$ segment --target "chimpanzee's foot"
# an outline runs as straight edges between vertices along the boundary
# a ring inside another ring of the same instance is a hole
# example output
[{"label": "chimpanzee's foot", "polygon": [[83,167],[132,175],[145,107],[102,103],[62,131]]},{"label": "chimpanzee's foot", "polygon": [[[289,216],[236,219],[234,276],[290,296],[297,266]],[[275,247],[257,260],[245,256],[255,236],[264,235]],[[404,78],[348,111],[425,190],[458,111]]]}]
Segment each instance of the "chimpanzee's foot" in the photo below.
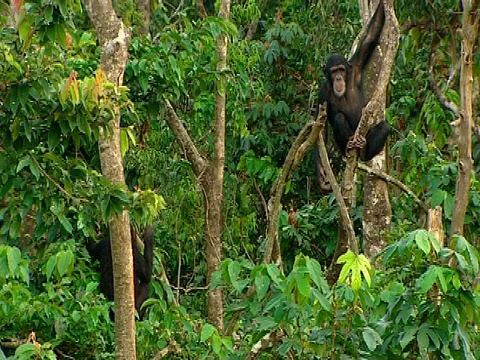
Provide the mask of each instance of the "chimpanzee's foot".
[{"label": "chimpanzee's foot", "polygon": [[362,149],[363,149],[366,143],[366,138],[362,136],[360,136],[352,135],[349,139],[348,143],[347,144],[347,150],[355,148]]}]

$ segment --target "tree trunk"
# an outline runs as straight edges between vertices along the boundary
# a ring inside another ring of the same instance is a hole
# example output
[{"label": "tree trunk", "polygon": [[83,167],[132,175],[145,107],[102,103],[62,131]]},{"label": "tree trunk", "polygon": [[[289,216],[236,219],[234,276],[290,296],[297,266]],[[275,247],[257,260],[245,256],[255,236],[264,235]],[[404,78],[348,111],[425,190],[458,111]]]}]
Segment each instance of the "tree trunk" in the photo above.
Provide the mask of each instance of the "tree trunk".
[{"label": "tree trunk", "polygon": [[[390,229],[392,213],[388,190],[387,182],[380,178],[368,172],[365,179],[363,190],[364,195],[363,208],[363,216],[362,223],[363,229],[364,251],[365,255],[371,260],[378,254],[385,249],[386,245],[385,232]],[[387,167],[386,152],[384,151],[371,161],[371,165],[374,170],[387,172]]]},{"label": "tree trunk", "polygon": [[[386,247],[385,232],[390,229],[392,215],[387,183],[386,181],[368,172],[364,180],[363,193],[363,215],[362,220],[364,251],[365,255],[371,260]],[[367,73],[366,89],[368,99],[374,93],[379,72],[382,66],[382,58],[378,49],[373,54]],[[387,173],[387,152],[384,150],[370,161],[370,166],[375,170]],[[363,19],[367,19],[371,16],[372,10],[368,14],[368,9],[361,7],[361,9],[366,12],[361,14]],[[383,35],[380,40],[380,47],[383,53],[386,47],[385,41],[386,37]],[[380,98],[384,109],[386,105],[386,92]],[[384,30],[384,35],[388,30],[390,23],[386,22]],[[370,3],[370,9],[374,9],[375,2]],[[360,4],[366,0],[359,0]]]},{"label": "tree trunk", "polygon": [[138,10],[143,16],[140,31],[141,34],[147,34],[149,33],[150,23],[151,14],[150,7],[150,0],[139,0],[138,3]]},{"label": "tree trunk", "polygon": [[[218,269],[222,256],[222,242],[221,238],[222,228],[222,218],[223,188],[225,153],[225,124],[226,102],[226,76],[225,71],[227,68],[227,37],[221,33],[217,39],[217,53],[219,60],[216,68],[218,75],[218,79],[216,85],[216,102],[214,126],[214,134],[215,134],[213,159],[210,165],[201,180],[205,192],[206,206],[206,218],[207,222],[206,235],[206,257],[208,273],[207,274],[208,282],[210,282],[213,272]],[[224,326],[223,295],[221,288],[209,291],[208,296],[208,320],[222,333]],[[224,19],[228,20],[230,15],[230,0],[222,0],[218,16]]]},{"label": "tree trunk", "polygon": [[460,81],[460,101],[461,105],[458,144],[459,157],[458,162],[458,172],[456,184],[454,205],[450,235],[463,235],[463,229],[471,180],[471,174],[473,166],[471,137],[472,135],[473,113],[472,103],[473,87],[473,75],[472,71],[473,55],[473,50],[477,39],[478,25],[479,21],[478,14],[472,18],[472,14],[476,14],[480,0],[463,0],[463,7],[462,33],[461,50],[462,55]]},{"label": "tree trunk", "polygon": [[[115,314],[115,349],[116,359],[136,360],[135,333],[133,267],[133,261],[131,239],[128,213],[125,209],[121,214],[113,216],[109,223],[110,230],[114,284]],[[100,69],[105,75],[108,81],[118,86],[122,85],[124,72],[128,56],[129,35],[122,22],[117,16],[112,6],[111,0],[85,0],[85,6],[89,17],[97,32],[98,41],[102,47],[102,53],[100,63]],[[102,132],[99,141],[99,149],[102,172],[111,182],[119,184],[125,184],[123,164],[120,148],[120,108],[115,107],[115,118],[111,120],[110,125],[113,130],[113,134]]]}]

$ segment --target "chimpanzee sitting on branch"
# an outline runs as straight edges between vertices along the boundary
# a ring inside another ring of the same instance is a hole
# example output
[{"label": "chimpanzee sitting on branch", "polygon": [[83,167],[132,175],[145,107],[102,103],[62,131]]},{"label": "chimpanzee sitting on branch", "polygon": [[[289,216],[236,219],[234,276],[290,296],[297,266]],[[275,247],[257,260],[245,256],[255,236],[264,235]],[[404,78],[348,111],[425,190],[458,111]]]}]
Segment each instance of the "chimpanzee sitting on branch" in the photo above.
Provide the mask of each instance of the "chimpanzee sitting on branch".
[{"label": "chimpanzee sitting on branch", "polygon": [[[131,227],[134,273],[134,281],[135,307],[141,319],[143,315],[141,308],[144,301],[148,298],[149,292],[149,285],[152,273],[153,257],[153,246],[154,232],[152,226],[147,226],[144,231],[143,237],[144,245],[144,254],[142,255],[136,243],[136,232]],[[112,256],[110,240],[108,237],[96,243],[92,241],[87,242],[87,249],[91,257],[99,261],[101,274],[100,279],[100,290],[110,302],[114,300],[113,277]],[[113,321],[113,313],[111,317]]]},{"label": "chimpanzee sitting on branch", "polygon": [[[389,133],[388,124],[383,120],[369,129],[365,138],[354,139],[354,135],[362,115],[362,110],[366,104],[366,98],[363,86],[363,72],[370,59],[375,48],[378,44],[385,21],[385,17],[383,0],[381,0],[369,24],[367,32],[362,42],[348,62],[343,56],[337,54],[330,56],[324,69],[325,79],[319,93],[318,105],[327,102],[327,120],[331,124],[335,141],[344,156],[347,150],[355,147],[360,149],[360,158],[364,161],[370,160],[382,150],[384,146]],[[316,154],[317,169],[319,165],[318,154]]]}]

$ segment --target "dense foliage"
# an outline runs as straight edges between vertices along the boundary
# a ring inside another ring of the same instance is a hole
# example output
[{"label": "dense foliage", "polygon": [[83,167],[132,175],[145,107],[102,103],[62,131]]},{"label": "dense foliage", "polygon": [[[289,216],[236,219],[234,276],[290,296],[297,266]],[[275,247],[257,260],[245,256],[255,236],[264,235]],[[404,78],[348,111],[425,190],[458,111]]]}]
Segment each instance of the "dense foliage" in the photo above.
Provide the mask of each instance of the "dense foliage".
[{"label": "dense foliage", "polygon": [[[288,184],[279,221],[283,268],[261,262],[265,248],[266,202],[292,141],[310,117],[326,57],[333,52],[347,53],[361,26],[357,1],[233,1],[230,22],[211,16],[201,19],[193,1],[152,2],[150,34],[137,34],[139,17],[131,3],[115,4],[133,33],[123,88],[114,88],[97,69],[100,55],[96,39],[79,1],[32,1],[0,3],[0,153],[0,359],[88,359],[113,358],[113,325],[108,316],[111,305],[98,291],[98,273],[85,249],[86,239],[103,237],[109,217],[127,206],[137,227],[153,222],[156,228],[154,275],[151,297],[146,303],[146,320],[137,322],[138,359],[150,359],[167,348],[169,358],[222,358],[245,359],[258,353],[259,358],[367,358],[374,359],[427,358],[479,359],[480,353],[478,326],[480,300],[478,286],[479,258],[480,184],[473,173],[464,237],[455,237],[445,249],[424,229],[423,209],[400,189],[390,187],[393,216],[388,248],[377,260],[380,270],[374,270],[366,258],[348,252],[339,259],[344,265],[341,278],[333,288],[327,285],[323,272],[334,251],[338,228],[338,210],[333,195],[318,192],[311,157],[307,157]],[[430,87],[431,53],[435,52],[434,77],[450,101],[459,104],[458,75],[450,73],[461,49],[457,32],[460,10],[457,0],[413,1],[395,1],[397,15],[402,25],[402,37],[388,97],[387,121],[393,130],[389,143],[390,173],[407,185],[427,207],[442,206],[447,233],[452,217],[457,161],[450,122],[456,118],[440,104]],[[207,157],[212,153],[216,71],[215,37],[222,32],[228,35],[227,135],[224,192],[223,235],[225,259],[212,284],[225,288],[228,333],[222,334],[206,321],[203,195],[187,160],[165,121],[164,99],[169,99],[197,146]],[[122,114],[122,139],[127,187],[111,185],[101,174],[97,144],[100,132],[108,131],[113,107],[120,106]],[[357,233],[361,233],[361,187],[352,215]],[[332,164],[341,177],[342,159],[331,146]],[[475,137],[473,153],[476,174],[480,164],[480,144]],[[477,84],[480,76],[480,56],[478,50],[473,60]],[[254,38],[245,38],[253,20],[260,20]]]}]

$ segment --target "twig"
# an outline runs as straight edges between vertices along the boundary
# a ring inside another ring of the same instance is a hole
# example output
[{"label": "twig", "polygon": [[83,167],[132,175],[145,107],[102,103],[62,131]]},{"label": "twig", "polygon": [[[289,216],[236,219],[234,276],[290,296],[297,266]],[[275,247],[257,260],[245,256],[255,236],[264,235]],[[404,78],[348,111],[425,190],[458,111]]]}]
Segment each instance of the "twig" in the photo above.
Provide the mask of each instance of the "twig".
[{"label": "twig", "polygon": [[396,186],[410,196],[421,208],[421,209],[426,211],[427,209],[426,205],[419,199],[413,191],[400,181],[397,179],[384,172],[376,170],[372,168],[361,162],[359,162],[357,166],[360,169],[368,173],[370,173]]},{"label": "twig", "polygon": [[30,152],[29,156],[33,161],[39,170],[42,175],[46,177],[48,181],[52,183],[55,187],[59,189],[61,193],[62,193],[69,199],[75,199],[79,201],[86,202],[87,202],[87,199],[79,198],[74,197],[74,196],[69,193],[54,180],[43,168],[36,159]]},{"label": "twig", "polygon": [[433,47],[429,62],[429,80],[430,86],[437,99],[443,107],[450,111],[454,113],[455,116],[458,116],[458,112],[459,110],[457,105],[447,99],[440,89],[434,78],[434,62],[436,50],[438,49],[438,43]]}]

